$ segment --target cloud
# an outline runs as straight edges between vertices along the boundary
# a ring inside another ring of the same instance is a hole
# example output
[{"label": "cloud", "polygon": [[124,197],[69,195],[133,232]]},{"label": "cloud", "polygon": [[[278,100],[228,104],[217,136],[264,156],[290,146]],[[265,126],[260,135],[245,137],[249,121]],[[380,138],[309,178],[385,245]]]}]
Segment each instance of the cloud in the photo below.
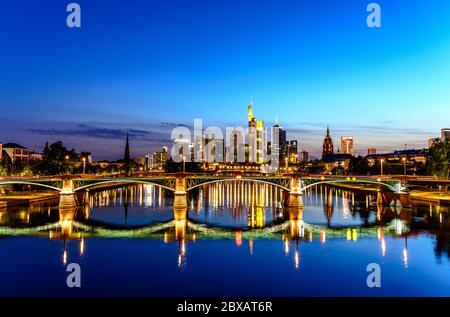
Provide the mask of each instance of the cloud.
[{"label": "cloud", "polygon": [[[101,128],[87,127],[89,128],[67,129],[53,129],[55,128],[47,129],[28,129],[29,132],[45,135],[56,136],[80,136],[96,138],[115,139],[121,139],[125,138],[126,134],[126,130],[115,129]],[[131,138],[139,139],[143,139],[148,135],[147,131],[138,130],[130,129],[128,131]]]},{"label": "cloud", "polygon": [[36,134],[48,136],[67,137],[83,137],[104,139],[121,140],[125,139],[127,131],[130,139],[148,141],[156,143],[166,143],[170,141],[170,134],[166,131],[161,131],[161,129],[154,129],[152,131],[141,129],[110,128],[98,127],[82,123],[84,124],[78,124],[73,128],[66,129],[56,128],[43,129],[41,128],[33,128],[27,129],[27,131]]}]

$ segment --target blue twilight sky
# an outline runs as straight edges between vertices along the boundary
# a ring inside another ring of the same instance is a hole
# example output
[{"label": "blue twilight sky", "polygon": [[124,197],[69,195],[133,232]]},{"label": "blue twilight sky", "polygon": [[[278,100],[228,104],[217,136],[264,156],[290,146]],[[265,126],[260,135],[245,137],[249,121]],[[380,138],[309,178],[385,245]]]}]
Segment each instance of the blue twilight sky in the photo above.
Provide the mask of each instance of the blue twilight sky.
[{"label": "blue twilight sky", "polygon": [[375,147],[380,152],[395,149],[425,147],[427,139],[439,135],[440,128],[450,126],[450,0],[378,0],[382,10],[382,28],[368,29],[366,7],[371,1],[361,0],[80,0],[82,25],[81,29],[71,29],[66,26],[68,0],[0,0],[0,143],[16,142],[40,151],[46,141],[61,140],[78,150],[93,151],[95,159],[115,159],[123,155],[125,129],[130,129],[133,155],[143,155],[169,143],[171,128],[179,124],[192,125],[193,118],[202,118],[205,126],[246,125],[246,111],[250,95],[253,99],[254,114],[268,125],[274,124],[276,114],[288,133],[288,138],[299,140],[300,148],[319,156],[326,125],[329,123],[336,149],[341,135],[354,135],[358,153],[366,153],[368,147]]}]

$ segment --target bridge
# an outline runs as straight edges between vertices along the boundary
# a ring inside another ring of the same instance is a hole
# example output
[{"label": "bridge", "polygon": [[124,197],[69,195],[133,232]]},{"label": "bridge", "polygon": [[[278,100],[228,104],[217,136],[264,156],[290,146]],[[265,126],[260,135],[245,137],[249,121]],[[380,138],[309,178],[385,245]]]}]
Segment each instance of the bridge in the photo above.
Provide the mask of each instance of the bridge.
[{"label": "bridge", "polygon": [[249,182],[272,185],[284,191],[289,196],[286,203],[287,207],[299,208],[303,207],[302,195],[309,188],[323,184],[367,184],[375,186],[384,193],[382,203],[390,204],[394,201],[406,203],[409,195],[407,190],[400,179],[383,178],[366,176],[354,177],[349,177],[295,174],[255,176],[251,176],[241,172],[235,176],[215,176],[199,174],[177,173],[163,176],[142,175],[134,176],[89,177],[76,175],[41,178],[6,178],[0,179],[0,186],[9,185],[24,185],[40,187],[57,191],[62,195],[71,195],[103,186],[108,186],[122,184],[151,184],[165,189],[174,193],[174,206],[182,207],[187,206],[187,195],[189,191],[205,185],[231,181],[238,182]]}]

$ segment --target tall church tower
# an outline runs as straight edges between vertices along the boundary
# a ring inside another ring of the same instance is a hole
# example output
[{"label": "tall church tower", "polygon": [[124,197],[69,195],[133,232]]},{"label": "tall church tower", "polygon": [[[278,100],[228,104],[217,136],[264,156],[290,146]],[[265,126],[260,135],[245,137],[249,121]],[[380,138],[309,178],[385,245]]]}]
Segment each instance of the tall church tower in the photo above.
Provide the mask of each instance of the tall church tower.
[{"label": "tall church tower", "polygon": [[334,154],[333,142],[330,133],[328,125],[326,135],[324,139],[323,146],[322,160],[323,160],[330,156]]}]

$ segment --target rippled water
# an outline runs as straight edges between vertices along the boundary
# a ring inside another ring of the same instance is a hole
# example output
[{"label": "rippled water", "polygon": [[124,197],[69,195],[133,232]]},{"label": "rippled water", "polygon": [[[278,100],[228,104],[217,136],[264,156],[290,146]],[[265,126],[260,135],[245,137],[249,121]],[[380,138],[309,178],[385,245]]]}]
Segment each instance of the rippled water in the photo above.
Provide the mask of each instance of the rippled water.
[{"label": "rippled water", "polygon": [[[152,185],[132,186],[90,193],[83,206],[71,209],[59,204],[58,200],[0,210],[0,286],[0,295],[143,295],[176,296],[202,295],[255,296],[324,296],[347,295],[378,296],[450,296],[450,229],[449,208],[432,204],[416,203],[412,208],[382,207],[376,205],[376,197],[357,192],[351,192],[329,187],[313,187],[304,197],[304,211],[295,214],[282,207],[283,193],[272,185],[243,184],[232,182],[205,186],[190,194],[187,217],[174,216],[172,205],[173,196],[168,192]],[[81,264],[81,289],[66,287],[66,265],[73,262]],[[381,288],[369,288],[366,284],[368,263],[378,263],[381,268]]]}]

